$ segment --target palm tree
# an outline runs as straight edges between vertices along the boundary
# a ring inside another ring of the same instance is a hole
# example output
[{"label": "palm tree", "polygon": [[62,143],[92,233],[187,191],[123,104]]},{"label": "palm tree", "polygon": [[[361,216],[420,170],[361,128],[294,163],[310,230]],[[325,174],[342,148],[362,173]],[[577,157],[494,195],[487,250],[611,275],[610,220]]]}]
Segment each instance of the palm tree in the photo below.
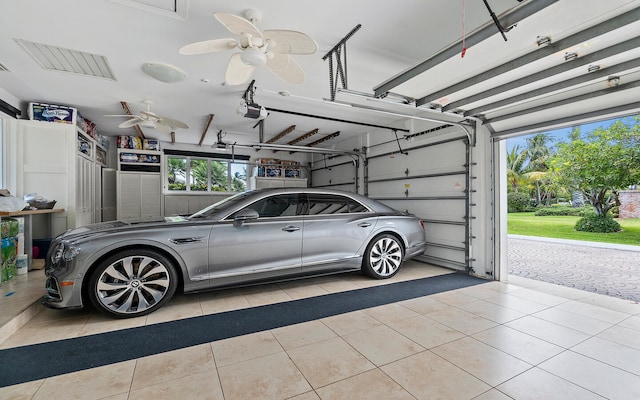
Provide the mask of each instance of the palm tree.
[{"label": "palm tree", "polygon": [[507,154],[507,179],[510,187],[513,192],[518,192],[518,187],[523,185],[524,175],[526,172],[525,165],[526,167],[527,156],[526,152],[521,150],[520,146],[516,145]]},{"label": "palm tree", "polygon": [[552,154],[551,150],[547,145],[547,143],[553,142],[555,139],[545,133],[540,133],[526,139],[527,143],[527,146],[525,150],[527,156],[529,160],[528,169],[532,171],[540,171],[545,172],[549,169],[548,162]]},{"label": "palm tree", "polygon": [[553,153],[547,145],[548,142],[552,142],[554,139],[546,133],[540,133],[526,139],[527,143],[527,147],[524,151],[528,160],[527,168],[528,176],[533,182],[535,187],[535,193],[538,206],[541,205],[543,196],[541,186],[541,182],[544,181],[546,173],[549,169],[548,163]]},{"label": "palm tree", "polygon": [[183,185],[186,180],[186,158],[169,157],[168,160],[168,168],[167,166],[169,186],[171,190],[187,190]]}]

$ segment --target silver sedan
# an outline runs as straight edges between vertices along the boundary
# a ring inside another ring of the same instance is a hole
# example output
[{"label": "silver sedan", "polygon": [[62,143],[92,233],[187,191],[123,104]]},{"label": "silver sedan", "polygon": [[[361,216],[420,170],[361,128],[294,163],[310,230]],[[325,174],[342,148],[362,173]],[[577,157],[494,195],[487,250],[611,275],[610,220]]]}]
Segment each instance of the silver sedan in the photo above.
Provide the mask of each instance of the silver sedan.
[{"label": "silver sedan", "polygon": [[85,226],[66,232],[53,240],[46,261],[46,294],[41,302],[52,308],[80,308],[90,302],[98,309],[120,318],[140,316],[153,312],[167,302],[178,289],[186,293],[218,288],[229,287],[359,270],[376,279],[389,278],[397,273],[403,261],[421,254],[425,251],[425,233],[422,221],[417,217],[391,208],[379,202],[353,193],[321,189],[284,188],[250,191],[236,194],[191,215],[142,220],[116,221]]}]

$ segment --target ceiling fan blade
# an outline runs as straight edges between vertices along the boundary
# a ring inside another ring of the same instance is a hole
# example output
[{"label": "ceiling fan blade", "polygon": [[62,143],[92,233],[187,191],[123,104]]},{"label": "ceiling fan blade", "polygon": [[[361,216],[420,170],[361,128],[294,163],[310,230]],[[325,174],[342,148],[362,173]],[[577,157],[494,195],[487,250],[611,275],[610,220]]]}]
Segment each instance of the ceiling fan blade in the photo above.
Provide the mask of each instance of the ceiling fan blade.
[{"label": "ceiling fan blade", "polygon": [[174,129],[170,126],[166,124],[162,123],[157,123],[155,129],[159,132],[164,134],[168,134],[172,132],[173,130]]},{"label": "ceiling fan blade", "polygon": [[130,119],[126,121],[125,121],[118,125],[119,128],[127,128],[132,127],[139,124],[143,121],[140,117],[136,116],[135,116]]},{"label": "ceiling fan blade", "polygon": [[301,32],[288,30],[264,30],[264,38],[269,42],[269,51],[287,54],[314,54],[318,48],[316,42],[307,35]]},{"label": "ceiling fan blade", "polygon": [[188,44],[180,48],[178,52],[183,55],[195,55],[202,54],[219,51],[228,50],[238,46],[238,44],[236,40],[232,38],[225,38],[223,39],[215,39],[202,41]]},{"label": "ceiling fan blade", "polygon": [[290,83],[299,84],[304,82],[305,78],[304,70],[287,54],[275,53],[271,53],[267,58],[266,67],[283,80]]},{"label": "ceiling fan blade", "polygon": [[255,67],[244,63],[241,59],[241,53],[235,53],[231,58],[228,64],[225,75],[225,83],[232,85],[238,85],[247,82],[250,78],[255,68]]},{"label": "ceiling fan blade", "polygon": [[244,18],[237,16],[233,14],[223,13],[214,13],[214,17],[226,28],[231,32],[240,35],[245,34],[249,34],[253,37],[262,39],[263,35],[261,31],[252,23],[248,20]]},{"label": "ceiling fan blade", "polygon": [[185,123],[181,121],[174,119],[162,116],[157,116],[159,117],[158,124],[165,125],[166,125],[172,128],[177,128],[188,129],[188,125]]}]

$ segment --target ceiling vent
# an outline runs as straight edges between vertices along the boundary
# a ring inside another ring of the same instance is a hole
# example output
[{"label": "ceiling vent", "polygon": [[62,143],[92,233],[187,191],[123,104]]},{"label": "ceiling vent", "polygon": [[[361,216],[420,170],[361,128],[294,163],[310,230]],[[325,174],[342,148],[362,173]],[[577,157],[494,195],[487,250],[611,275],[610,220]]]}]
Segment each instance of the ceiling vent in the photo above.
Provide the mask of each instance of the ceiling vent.
[{"label": "ceiling vent", "polygon": [[111,0],[113,2],[158,14],[183,20],[187,19],[188,0]]},{"label": "ceiling vent", "polygon": [[56,71],[66,72],[107,79],[116,80],[107,60],[104,56],[73,50],[42,44],[19,39],[15,41],[44,69]]}]

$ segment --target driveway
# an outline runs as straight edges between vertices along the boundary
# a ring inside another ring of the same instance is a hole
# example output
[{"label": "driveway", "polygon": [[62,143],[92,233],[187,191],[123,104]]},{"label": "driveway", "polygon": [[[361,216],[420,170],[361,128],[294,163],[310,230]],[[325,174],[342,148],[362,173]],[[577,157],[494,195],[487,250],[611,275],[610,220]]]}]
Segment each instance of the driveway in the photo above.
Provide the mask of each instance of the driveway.
[{"label": "driveway", "polygon": [[640,246],[618,245],[590,242],[532,237],[528,236],[508,235],[508,258],[510,274],[611,296],[633,301],[640,302]]}]

